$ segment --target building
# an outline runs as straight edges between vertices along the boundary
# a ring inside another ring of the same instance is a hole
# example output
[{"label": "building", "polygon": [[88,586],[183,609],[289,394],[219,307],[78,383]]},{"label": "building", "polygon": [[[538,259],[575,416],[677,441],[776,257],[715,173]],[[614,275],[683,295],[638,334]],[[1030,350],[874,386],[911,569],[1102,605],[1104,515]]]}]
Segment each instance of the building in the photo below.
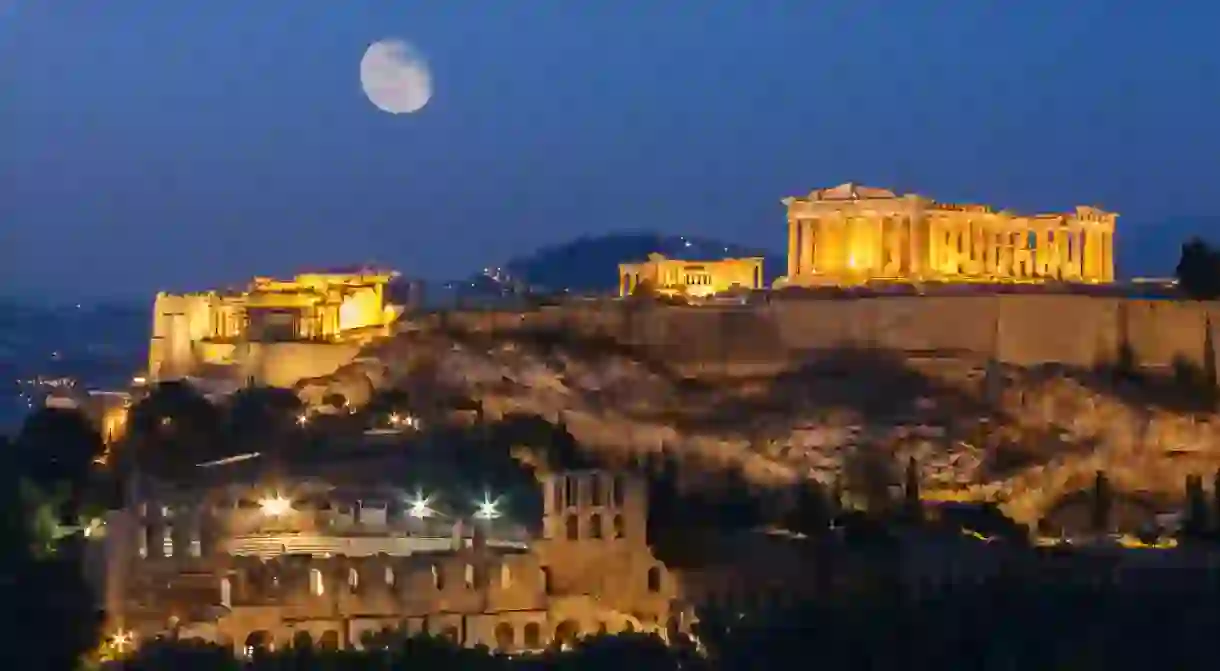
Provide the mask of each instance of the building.
[{"label": "building", "polygon": [[[406,505],[390,488],[342,491],[325,487],[294,487],[291,498],[249,487],[231,486],[193,492],[132,494],[126,510],[112,514],[104,541],[104,593],[109,632],[144,639],[173,630],[180,636],[231,645],[239,653],[289,645],[305,637],[329,647],[363,647],[380,633],[435,633],[467,646],[484,645],[505,652],[535,651],[597,633],[652,632],[664,637],[690,630],[696,606],[711,605],[742,610],[805,596],[811,562],[807,546],[753,533],[744,545],[727,538],[701,546],[693,568],[670,567],[656,557],[648,541],[646,484],[638,478],[597,470],[550,473],[538,478],[544,513],[538,537],[519,537],[483,519],[448,522],[420,518],[418,501]],[[713,549],[727,544],[738,550],[725,554]]]},{"label": "building", "polygon": [[803,197],[788,197],[782,201],[788,212],[788,272],[775,286],[832,286],[857,284],[874,281],[1011,282],[1037,283],[1053,281],[1080,283],[1112,283],[1115,278],[1113,252],[1116,214],[1083,205],[1068,213],[1021,215],[980,205],[942,203],[920,196],[846,183],[836,187],[814,191]]},{"label": "building", "polygon": [[763,259],[758,257],[697,261],[673,259],[655,253],[650,255],[646,261],[619,264],[619,284],[620,296],[629,296],[642,286],[650,287],[659,296],[707,297],[734,289],[756,290],[763,287]]},{"label": "building", "polygon": [[[338,351],[328,345],[358,345],[385,334],[405,309],[389,299],[388,285],[397,278],[397,273],[368,269],[303,274],[287,280],[258,277],[241,290],[178,295],[159,293],[155,300],[147,379],[151,382],[211,374],[228,375],[243,380],[254,377],[259,381],[274,384],[281,380],[262,380],[261,359],[285,360],[294,365],[314,363],[286,377],[288,386],[302,377],[327,374],[348,361],[358,348],[348,347]],[[314,347],[277,348],[284,344]]]}]

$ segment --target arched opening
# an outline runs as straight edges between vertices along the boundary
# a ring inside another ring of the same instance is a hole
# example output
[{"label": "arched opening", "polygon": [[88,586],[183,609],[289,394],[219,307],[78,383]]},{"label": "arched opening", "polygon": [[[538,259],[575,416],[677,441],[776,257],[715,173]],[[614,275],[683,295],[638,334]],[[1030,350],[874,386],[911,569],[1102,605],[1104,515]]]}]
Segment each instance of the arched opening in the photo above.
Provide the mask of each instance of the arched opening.
[{"label": "arched opening", "polygon": [[568,619],[563,621],[556,627],[554,639],[555,644],[564,647],[572,647],[576,642],[580,635],[580,626],[573,620]]},{"label": "arched opening", "polygon": [[625,501],[625,490],[624,492],[625,481],[621,475],[615,475],[612,480],[612,485],[611,489],[612,497],[612,505],[617,508],[623,506]]},{"label": "arched opening", "polygon": [[605,504],[603,497],[604,495],[601,478],[601,474],[594,474],[589,481],[590,501],[592,506],[600,506]]},{"label": "arched opening", "polygon": [[578,505],[577,479],[573,477],[564,477],[565,489],[565,501],[568,507],[574,507]]},{"label": "arched opening", "polygon": [[548,595],[553,595],[553,587],[552,572],[549,567],[543,567],[540,569],[542,576],[542,580],[544,593]]},{"label": "arched opening", "polygon": [[244,654],[248,657],[250,657],[272,651],[272,638],[270,632],[263,630],[258,630],[250,633],[245,640],[244,649]]},{"label": "arched opening", "polygon": [[541,628],[539,624],[535,622],[531,622],[525,625],[523,635],[524,640],[523,642],[525,647],[531,649],[538,649],[541,645]]},{"label": "arched opening", "polygon": [[313,646],[313,639],[310,632],[301,630],[294,633],[291,644],[292,648],[297,650],[304,649],[311,649]]},{"label": "arched opening", "polygon": [[566,536],[568,540],[577,540],[579,537],[579,520],[576,514],[569,514],[566,519]]},{"label": "arched opening", "polygon": [[320,647],[322,650],[331,651],[338,650],[340,646],[340,641],[339,632],[332,630],[328,630],[321,635],[320,642]]},{"label": "arched opening", "polygon": [[452,643],[456,644],[460,642],[459,637],[459,632],[457,627],[452,625],[444,628],[441,633],[442,638]]},{"label": "arched opening", "polygon": [[652,593],[657,593],[661,591],[661,572],[660,568],[654,566],[649,569],[647,573],[647,590]]},{"label": "arched opening", "polygon": [[513,627],[510,623],[502,622],[495,626],[494,635],[497,649],[501,651],[507,651],[512,649],[515,644],[515,632]]},{"label": "arched opening", "polygon": [[614,533],[614,538],[620,539],[625,537],[625,524],[622,515],[615,515],[613,519]]},{"label": "arched opening", "polygon": [[589,537],[595,539],[602,539],[603,537],[602,522],[603,524],[602,518],[600,514],[595,513],[590,516],[589,523]]}]

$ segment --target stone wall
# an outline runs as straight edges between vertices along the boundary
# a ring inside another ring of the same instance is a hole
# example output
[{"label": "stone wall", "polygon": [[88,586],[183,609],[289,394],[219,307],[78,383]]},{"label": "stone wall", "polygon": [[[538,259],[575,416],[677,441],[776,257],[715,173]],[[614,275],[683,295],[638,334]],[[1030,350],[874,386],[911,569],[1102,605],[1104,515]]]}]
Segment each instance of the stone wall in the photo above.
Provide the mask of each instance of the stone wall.
[{"label": "stone wall", "polygon": [[760,306],[676,306],[628,301],[589,302],[526,312],[466,312],[447,315],[449,325],[484,331],[559,327],[639,346],[650,355],[692,375],[749,375],[790,368],[820,354],[843,348],[883,349],[916,357],[951,358],[984,361],[991,358],[1017,365],[1052,363],[1084,367],[1114,364],[1124,359],[1144,368],[1166,369],[1180,362],[1203,368],[1219,337],[1220,304],[1075,295],[1004,294],[985,296],[912,296],[839,299],[778,299]]}]

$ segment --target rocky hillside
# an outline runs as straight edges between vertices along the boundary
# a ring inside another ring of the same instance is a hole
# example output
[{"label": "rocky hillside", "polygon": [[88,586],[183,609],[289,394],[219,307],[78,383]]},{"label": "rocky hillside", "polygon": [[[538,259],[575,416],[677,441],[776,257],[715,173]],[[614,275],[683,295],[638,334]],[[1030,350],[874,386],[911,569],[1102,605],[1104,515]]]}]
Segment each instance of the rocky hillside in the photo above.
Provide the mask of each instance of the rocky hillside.
[{"label": "rocky hillside", "polygon": [[1150,513],[1172,508],[1181,497],[1187,473],[1210,476],[1220,465],[1220,422],[1198,395],[1177,387],[1161,387],[1106,371],[1032,370],[940,360],[911,361],[860,351],[828,352],[803,369],[776,377],[712,382],[677,379],[647,357],[624,346],[562,334],[481,337],[417,330],[372,347],[366,358],[303,390],[314,400],[339,392],[358,405],[378,387],[428,391],[417,396],[474,398],[489,418],[514,413],[535,414],[564,424],[587,451],[608,462],[663,449],[699,463],[738,468],[757,486],[775,486],[807,478],[843,485],[852,493],[899,482],[910,457],[919,465],[925,496],[948,500],[996,501],[1019,522],[1035,523],[1072,494],[1089,487],[1098,469],[1106,472],[1115,490],[1145,503]]}]

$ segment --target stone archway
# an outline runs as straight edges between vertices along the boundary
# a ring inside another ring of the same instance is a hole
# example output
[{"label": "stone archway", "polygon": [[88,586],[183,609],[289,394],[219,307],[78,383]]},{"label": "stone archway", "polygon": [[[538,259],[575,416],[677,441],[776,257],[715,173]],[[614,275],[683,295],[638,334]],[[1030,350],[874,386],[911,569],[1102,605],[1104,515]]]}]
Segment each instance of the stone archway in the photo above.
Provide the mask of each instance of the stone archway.
[{"label": "stone archway", "polygon": [[497,650],[504,652],[515,648],[515,631],[512,624],[508,622],[501,622],[495,626],[494,635]]},{"label": "stone archway", "polygon": [[575,644],[579,638],[581,633],[579,625],[575,620],[567,619],[560,622],[555,629],[554,643],[561,646],[571,646]]},{"label": "stone archway", "polygon": [[246,638],[244,644],[243,653],[247,656],[253,656],[272,651],[274,647],[274,640],[270,632],[265,630],[257,630],[250,633]]}]

